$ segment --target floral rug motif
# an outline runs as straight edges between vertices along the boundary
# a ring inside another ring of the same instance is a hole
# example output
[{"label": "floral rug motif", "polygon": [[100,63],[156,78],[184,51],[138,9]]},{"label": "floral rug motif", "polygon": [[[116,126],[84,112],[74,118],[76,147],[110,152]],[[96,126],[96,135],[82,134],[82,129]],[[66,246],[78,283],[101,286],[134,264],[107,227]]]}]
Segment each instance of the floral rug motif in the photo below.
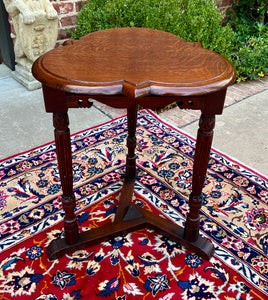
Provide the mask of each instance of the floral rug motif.
[{"label": "floral rug motif", "polygon": [[[78,299],[133,299],[190,300],[213,299],[233,300],[268,299],[268,180],[245,166],[216,151],[211,151],[208,173],[203,191],[203,203],[200,226],[202,235],[212,240],[216,250],[210,261],[206,261],[183,247],[152,230],[144,229],[127,234],[52,261],[47,260],[46,247],[54,239],[63,235],[62,228],[63,212],[61,208],[61,188],[54,144],[51,143],[4,160],[0,161],[0,299],[45,299],[49,300]],[[195,142],[192,138],[186,135],[162,121],[148,110],[141,110],[138,117],[137,138],[137,178],[133,198],[133,202],[183,226],[188,209],[188,199],[191,189],[192,171]],[[72,136],[74,183],[74,192],[77,202],[76,211],[81,232],[113,221],[117,205],[125,169],[127,127],[126,116],[76,134]]]}]

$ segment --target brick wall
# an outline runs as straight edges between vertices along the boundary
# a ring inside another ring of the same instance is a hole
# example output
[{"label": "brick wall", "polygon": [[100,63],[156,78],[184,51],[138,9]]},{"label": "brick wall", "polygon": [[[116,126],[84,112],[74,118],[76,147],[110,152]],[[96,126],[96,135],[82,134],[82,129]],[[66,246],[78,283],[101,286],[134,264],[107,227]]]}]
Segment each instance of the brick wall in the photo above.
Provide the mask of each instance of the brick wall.
[{"label": "brick wall", "polygon": [[[50,0],[54,7],[58,13],[59,19],[59,31],[57,45],[58,45],[65,41],[65,40],[70,38],[70,34],[66,31],[66,28],[70,29],[74,28],[76,19],[77,13],[81,8],[81,3],[82,1],[86,2],[86,0]],[[224,13],[232,6],[232,3],[236,0],[214,0],[217,4],[218,8]],[[10,18],[12,32],[14,33],[14,29],[13,28],[11,19]]]},{"label": "brick wall", "polygon": [[59,19],[59,26],[58,43],[61,43],[66,40],[70,38],[70,34],[66,31],[66,28],[70,29],[74,28],[77,15],[77,12],[80,11],[81,7],[81,0],[50,0],[54,7],[58,13]]}]

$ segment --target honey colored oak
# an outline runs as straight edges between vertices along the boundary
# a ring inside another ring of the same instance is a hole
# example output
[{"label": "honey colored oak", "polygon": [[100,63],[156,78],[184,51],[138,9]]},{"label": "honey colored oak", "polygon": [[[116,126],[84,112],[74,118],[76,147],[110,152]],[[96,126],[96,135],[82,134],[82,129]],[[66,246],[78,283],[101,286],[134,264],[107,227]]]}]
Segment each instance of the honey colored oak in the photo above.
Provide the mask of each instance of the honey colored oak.
[{"label": "honey colored oak", "polygon": [[[68,41],[65,46],[50,51],[39,58],[33,65],[33,74],[42,84],[46,111],[52,113],[55,130],[55,139],[63,194],[62,201],[65,212],[64,227],[65,238],[53,241],[48,248],[48,256],[52,259],[58,258],[65,254],[140,228],[149,227],[154,229],[207,259],[213,255],[214,248],[211,242],[199,235],[199,211],[202,205],[202,190],[206,175],[215,122],[215,115],[222,113],[227,87],[235,80],[235,70],[228,60],[218,54],[202,48],[201,44],[186,42],[177,36],[157,30],[140,28],[116,28],[90,33],[78,41]],[[193,171],[192,191],[189,200],[189,211],[184,228],[147,211],[131,203],[136,175],[135,135],[138,104],[145,108],[160,108],[174,102],[181,108],[202,110],[197,137]],[[113,223],[87,232],[79,233],[76,216],[74,212],[75,202],[73,191],[72,155],[71,150],[68,115],[68,108],[91,107],[94,99],[115,108],[128,108],[128,127],[126,173],[115,219]]]}]

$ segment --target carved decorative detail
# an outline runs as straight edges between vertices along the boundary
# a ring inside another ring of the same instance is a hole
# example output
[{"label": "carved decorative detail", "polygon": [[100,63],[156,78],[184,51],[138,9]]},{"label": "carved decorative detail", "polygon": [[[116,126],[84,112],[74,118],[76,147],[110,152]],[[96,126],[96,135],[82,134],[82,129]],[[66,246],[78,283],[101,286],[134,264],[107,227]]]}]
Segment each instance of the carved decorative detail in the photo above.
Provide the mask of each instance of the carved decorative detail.
[{"label": "carved decorative detail", "polygon": [[215,116],[209,116],[202,114],[199,121],[199,127],[202,132],[208,133],[212,131],[214,129],[215,125]]},{"label": "carved decorative detail", "polygon": [[136,133],[137,113],[137,108],[136,104],[134,104],[128,108],[128,130],[127,145],[128,151],[126,161],[126,179],[128,180],[132,180],[136,178],[136,156],[135,152],[136,144]]},{"label": "carved decorative detail", "polygon": [[58,161],[58,165],[62,188],[63,194],[62,198],[62,202],[63,208],[65,212],[64,224],[65,236],[65,240],[67,244],[75,244],[78,240],[78,230],[77,221],[74,210],[76,205],[75,200],[73,193],[73,182],[72,159],[71,144],[70,139],[69,122],[68,113],[53,113],[53,124],[55,128],[55,138],[57,154]]},{"label": "carved decorative detail", "polygon": [[192,188],[192,192],[189,198],[189,205],[190,209],[187,218],[185,228],[185,239],[189,241],[194,242],[198,240],[199,234],[199,224],[200,220],[199,215],[199,211],[202,205],[202,189],[205,181],[207,169],[211,146],[213,135],[213,131],[215,124],[215,115],[210,116],[210,115],[201,114],[199,124],[199,128],[197,138],[193,170]]},{"label": "carved decorative detail", "polygon": [[53,113],[53,125],[55,128],[55,129],[57,132],[62,131],[66,131],[68,129],[69,121],[68,114],[64,113]]}]

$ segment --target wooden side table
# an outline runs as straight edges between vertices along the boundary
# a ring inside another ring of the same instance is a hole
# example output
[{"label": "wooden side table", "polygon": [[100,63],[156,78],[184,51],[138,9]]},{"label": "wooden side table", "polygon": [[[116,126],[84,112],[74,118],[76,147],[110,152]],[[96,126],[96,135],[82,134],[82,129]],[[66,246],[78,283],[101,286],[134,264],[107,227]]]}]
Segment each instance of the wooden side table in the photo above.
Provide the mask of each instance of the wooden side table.
[{"label": "wooden side table", "polygon": [[[62,202],[65,213],[64,226],[65,238],[52,241],[48,248],[48,255],[50,259],[58,258],[65,254],[111,238],[129,232],[146,227],[150,227],[184,246],[208,260],[213,254],[214,248],[211,242],[199,235],[199,211],[202,205],[202,198],[201,194],[206,174],[215,122],[215,114],[222,114],[227,87],[235,80],[235,70],[227,59],[213,52],[203,49],[199,43],[189,43],[174,35],[156,30],[140,28],[119,28],[100,31],[89,34],[78,41],[69,42],[66,46],[52,50],[40,57],[33,65],[33,74],[42,84],[46,111],[53,114],[58,164],[63,193]],[[135,153],[136,139],[135,135],[138,104],[145,108],[161,108],[175,101],[181,108],[201,110],[201,114],[197,139],[193,170],[192,191],[189,201],[190,207],[184,229],[177,225],[131,203],[136,173]],[[73,187],[72,157],[67,112],[69,108],[92,107],[91,97],[112,107],[119,108],[127,108],[128,118],[128,126],[126,174],[114,222],[86,232],[79,233],[76,216],[74,212],[75,202]]]}]

